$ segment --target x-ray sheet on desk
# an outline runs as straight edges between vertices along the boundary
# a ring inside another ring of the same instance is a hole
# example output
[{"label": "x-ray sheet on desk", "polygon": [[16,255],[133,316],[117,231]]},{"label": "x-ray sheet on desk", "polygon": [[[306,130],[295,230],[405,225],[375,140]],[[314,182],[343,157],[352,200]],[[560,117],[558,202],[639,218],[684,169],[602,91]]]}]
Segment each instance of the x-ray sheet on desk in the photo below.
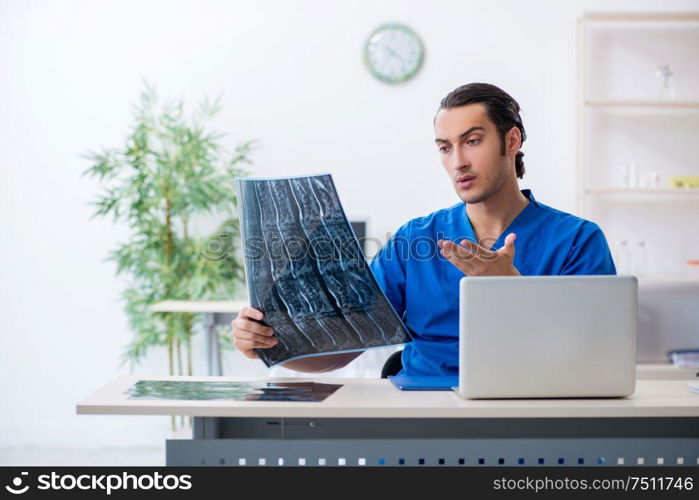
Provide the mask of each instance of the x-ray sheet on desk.
[{"label": "x-ray sheet on desk", "polygon": [[363,252],[342,208],[331,176],[327,174],[301,177],[256,179],[237,178],[241,226],[247,283],[251,306],[264,312],[264,323],[272,327],[279,341],[274,347],[254,350],[268,367],[302,357],[401,344],[411,340],[408,331],[383,293],[367,264]]},{"label": "x-ray sheet on desk", "polygon": [[125,392],[130,399],[199,400],[269,401],[300,401],[319,402],[324,400],[342,386],[338,384],[330,384],[310,382],[236,382],[214,381],[181,381],[159,380],[140,380]]}]

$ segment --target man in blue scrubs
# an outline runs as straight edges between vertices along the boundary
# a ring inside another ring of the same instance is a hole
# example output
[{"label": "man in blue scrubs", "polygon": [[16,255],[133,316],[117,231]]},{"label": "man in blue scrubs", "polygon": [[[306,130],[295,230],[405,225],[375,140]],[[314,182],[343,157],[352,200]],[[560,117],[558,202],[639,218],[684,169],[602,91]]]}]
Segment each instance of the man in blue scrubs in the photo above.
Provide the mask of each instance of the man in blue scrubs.
[{"label": "man in blue scrubs", "polygon": [[[530,190],[520,190],[518,184],[525,171],[520,148],[526,137],[517,102],[504,91],[490,84],[472,83],[455,89],[442,100],[434,121],[435,143],[442,163],[460,200],[457,204],[404,223],[373,259],[370,266],[386,296],[412,333],[414,340],[406,345],[402,355],[403,375],[458,375],[458,336],[459,280],[465,276],[565,275],[617,274],[604,234],[596,224],[537,202]],[[263,319],[259,311],[247,307],[232,324],[235,345],[249,357],[258,357],[251,349],[273,346],[272,330],[249,319]],[[320,372],[333,370],[344,366],[361,354],[354,352],[307,358],[284,364],[288,368],[299,371]]]}]

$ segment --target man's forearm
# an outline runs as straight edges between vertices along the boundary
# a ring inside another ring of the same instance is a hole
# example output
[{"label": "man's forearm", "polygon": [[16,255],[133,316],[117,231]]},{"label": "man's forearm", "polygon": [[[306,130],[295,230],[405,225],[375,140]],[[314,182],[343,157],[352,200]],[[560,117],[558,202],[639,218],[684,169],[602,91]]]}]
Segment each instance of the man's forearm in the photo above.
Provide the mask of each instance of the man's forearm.
[{"label": "man's forearm", "polygon": [[295,371],[313,373],[319,373],[332,371],[344,367],[361,354],[363,351],[356,352],[342,353],[310,357],[288,362],[282,365],[285,368]]}]

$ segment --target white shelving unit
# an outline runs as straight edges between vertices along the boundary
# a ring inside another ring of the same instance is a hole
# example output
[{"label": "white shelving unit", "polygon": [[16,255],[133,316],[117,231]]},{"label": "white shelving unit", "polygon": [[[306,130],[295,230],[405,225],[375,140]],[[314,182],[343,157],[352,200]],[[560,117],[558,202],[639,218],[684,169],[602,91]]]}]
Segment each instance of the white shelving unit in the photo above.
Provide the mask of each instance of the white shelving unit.
[{"label": "white shelving unit", "polygon": [[[687,271],[686,260],[699,259],[699,189],[671,187],[670,176],[699,176],[699,24],[699,12],[651,13],[587,12],[578,22],[578,65],[577,212],[583,217],[600,224],[614,253],[622,240],[628,240],[632,249],[641,241],[645,243],[647,266],[645,277],[647,283],[680,281],[699,284],[699,278],[682,278]],[[657,68],[668,64],[672,75],[674,96],[660,96],[659,90],[661,82],[654,74]],[[623,164],[634,164],[626,172],[639,176],[655,174],[660,178],[660,186],[654,187],[624,180]]]},{"label": "white shelving unit", "polygon": [[699,101],[658,101],[650,100],[646,101],[634,100],[610,100],[606,101],[596,100],[586,100],[584,104],[588,107],[609,108],[639,108],[644,109],[648,108],[667,109],[699,109]]},{"label": "white shelving unit", "polygon": [[641,195],[645,195],[649,194],[654,195],[669,195],[674,197],[687,196],[694,196],[699,198],[699,189],[681,188],[630,188],[592,187],[587,187],[583,190],[585,194],[597,194],[602,195],[606,194]]}]

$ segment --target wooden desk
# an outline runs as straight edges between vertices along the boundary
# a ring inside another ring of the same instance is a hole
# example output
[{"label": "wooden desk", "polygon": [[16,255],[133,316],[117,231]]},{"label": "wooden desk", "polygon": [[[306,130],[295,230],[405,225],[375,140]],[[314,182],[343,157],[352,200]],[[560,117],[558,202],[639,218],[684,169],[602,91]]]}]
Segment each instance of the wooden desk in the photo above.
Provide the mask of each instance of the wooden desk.
[{"label": "wooden desk", "polygon": [[[405,465],[457,465],[614,465],[699,465],[699,395],[689,391],[688,379],[638,379],[636,391],[630,398],[614,399],[465,400],[452,392],[402,392],[385,379],[342,379],[317,377],[314,381],[344,384],[337,392],[320,403],[244,401],[129,400],[123,392],[134,383],[149,377],[120,376],[77,405],[78,414],[190,415],[194,417],[193,439],[166,441],[167,465],[258,465],[262,459],[266,465],[298,465],[300,460],[309,465],[355,465],[359,463]],[[305,379],[278,378],[274,379],[218,377],[152,377],[158,380],[287,381],[309,381]],[[672,367],[657,367],[658,373]]]}]

